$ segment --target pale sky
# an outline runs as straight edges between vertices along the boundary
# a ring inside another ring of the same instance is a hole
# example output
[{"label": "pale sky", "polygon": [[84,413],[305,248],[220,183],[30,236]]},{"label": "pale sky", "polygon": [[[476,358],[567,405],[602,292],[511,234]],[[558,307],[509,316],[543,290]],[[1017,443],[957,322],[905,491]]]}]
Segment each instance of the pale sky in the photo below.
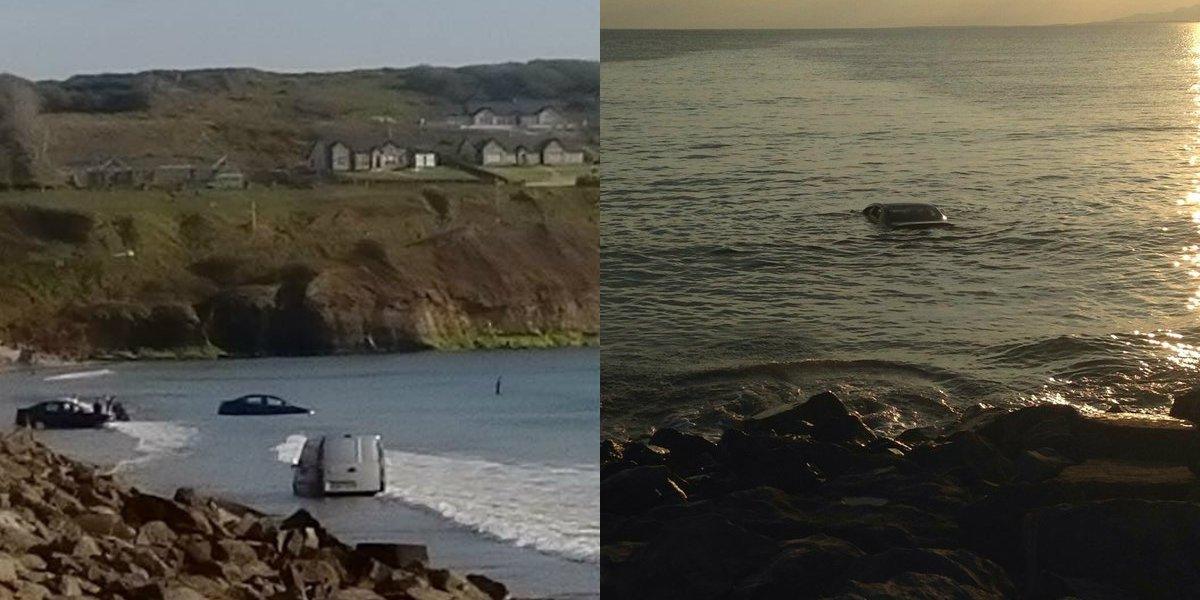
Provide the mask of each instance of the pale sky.
[{"label": "pale sky", "polygon": [[1033,25],[1088,22],[1114,19],[1137,13],[1160,12],[1196,4],[1198,0],[603,0],[601,12],[602,28],[797,28],[980,25]]},{"label": "pale sky", "polygon": [[387,66],[400,67],[424,63],[451,66],[543,58],[599,58],[599,0],[0,0],[0,70],[31,79],[63,78],[73,74],[164,69],[238,66],[283,71],[320,71]]}]

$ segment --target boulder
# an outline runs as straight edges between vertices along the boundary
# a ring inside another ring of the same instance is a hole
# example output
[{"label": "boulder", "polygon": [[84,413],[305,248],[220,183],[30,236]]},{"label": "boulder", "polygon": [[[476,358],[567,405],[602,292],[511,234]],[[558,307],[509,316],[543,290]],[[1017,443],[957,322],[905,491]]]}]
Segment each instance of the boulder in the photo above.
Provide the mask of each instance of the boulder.
[{"label": "boulder", "polygon": [[650,444],[666,449],[669,453],[670,461],[690,466],[713,461],[713,457],[716,451],[716,444],[698,435],[684,433],[672,428],[663,428],[656,431],[650,438]]},{"label": "boulder", "polygon": [[858,414],[849,411],[841,400],[830,390],[813,396],[803,403],[793,406],[786,406],[761,412],[745,420],[743,424],[747,432],[764,431],[774,431],[779,434],[789,434],[810,435],[817,440],[838,443],[851,443],[864,444],[874,440],[876,436],[862,421]]},{"label": "boulder", "polygon": [[483,575],[475,574],[469,574],[465,577],[472,585],[487,595],[492,600],[507,600],[509,597],[509,593],[505,585],[489,578]]},{"label": "boulder", "polygon": [[785,542],[779,551],[762,570],[743,581],[731,596],[731,600],[760,600],[795,597],[812,597],[833,592],[841,584],[845,572],[854,561],[865,554],[853,544],[837,538],[819,534]]},{"label": "boulder", "polygon": [[647,466],[627,469],[610,476],[601,482],[601,506],[603,511],[616,514],[634,514],[666,502],[683,502],[687,500],[687,496],[672,478],[669,470],[664,466]]},{"label": "boulder", "polygon": [[1186,420],[1193,423],[1200,423],[1200,387],[1195,387],[1176,396],[1173,401],[1169,414],[1173,417]]},{"label": "boulder", "polygon": [[170,546],[175,542],[178,536],[167,524],[162,521],[155,520],[144,523],[138,528],[135,543],[142,545]]},{"label": "boulder", "polygon": [[1196,540],[1200,538],[1200,505],[1188,502],[1116,499],[1042,508],[1028,515],[1024,529],[1028,590],[1033,597],[1042,597],[1045,592],[1055,591],[1064,579],[1095,582],[1112,589],[1125,590],[1134,597],[1173,598],[1194,597],[1195,591],[1200,589],[1200,564],[1196,552]]},{"label": "boulder", "polygon": [[661,533],[650,542],[632,547],[626,553],[605,555],[606,561],[602,561],[601,597],[636,599],[683,598],[694,600],[712,600],[725,597],[744,578],[762,567],[770,557],[777,553],[778,543],[768,537],[747,531],[719,515],[697,514],[664,524]]},{"label": "boulder", "polygon": [[206,522],[203,517],[190,511],[185,507],[171,500],[147,494],[134,490],[130,497],[126,500],[122,508],[121,514],[126,522],[136,527],[152,521],[161,521],[169,527],[174,533],[196,533],[207,534],[211,533],[211,525]]},{"label": "boulder", "polygon": [[1042,448],[1035,450],[1025,450],[1020,453],[1015,462],[1016,475],[1019,480],[1030,482],[1039,482],[1055,477],[1066,468],[1074,464],[1072,460],[1049,448]]},{"label": "boulder", "polygon": [[381,543],[360,543],[355,546],[355,554],[378,562],[386,566],[396,569],[410,568],[414,565],[427,566],[429,561],[427,547],[423,545],[413,544]]}]

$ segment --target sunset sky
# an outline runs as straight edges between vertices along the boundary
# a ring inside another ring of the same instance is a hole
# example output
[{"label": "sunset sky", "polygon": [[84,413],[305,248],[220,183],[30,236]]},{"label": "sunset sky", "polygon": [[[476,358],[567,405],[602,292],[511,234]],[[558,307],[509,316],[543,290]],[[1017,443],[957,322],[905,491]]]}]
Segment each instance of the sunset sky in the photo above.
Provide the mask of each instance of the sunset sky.
[{"label": "sunset sky", "polygon": [[932,25],[1031,25],[1086,22],[1115,19],[1138,13],[1167,11],[1196,4],[1196,0],[844,0],[602,0],[601,23],[604,28],[755,28],[890,27]]}]

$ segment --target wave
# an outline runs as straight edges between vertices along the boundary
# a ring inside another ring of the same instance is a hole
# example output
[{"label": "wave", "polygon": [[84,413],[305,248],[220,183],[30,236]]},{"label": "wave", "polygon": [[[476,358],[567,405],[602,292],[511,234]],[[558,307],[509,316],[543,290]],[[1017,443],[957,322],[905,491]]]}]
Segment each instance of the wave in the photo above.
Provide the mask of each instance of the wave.
[{"label": "wave", "polygon": [[[387,454],[387,487],[379,499],[398,501],[434,512],[458,524],[500,541],[581,562],[597,563],[599,559],[599,471],[593,466],[553,466],[538,464],[509,464],[477,459],[462,458],[389,450]],[[295,463],[306,437],[295,433],[272,448],[279,462]]]},{"label": "wave", "polygon": [[197,428],[173,422],[157,421],[130,421],[126,422],[109,422],[108,427],[133,438],[137,441],[135,448],[136,456],[118,463],[115,470],[147,462],[178,453],[193,445],[199,433]]},{"label": "wave", "polygon": [[288,436],[285,441],[273,447],[272,450],[276,452],[277,460],[284,463],[293,464],[297,463],[304,444],[308,437],[301,434],[294,434]]},{"label": "wave", "polygon": [[100,369],[94,370],[67,373],[45,377],[43,381],[55,381],[83,379],[99,377],[113,374],[114,372],[109,369]]}]

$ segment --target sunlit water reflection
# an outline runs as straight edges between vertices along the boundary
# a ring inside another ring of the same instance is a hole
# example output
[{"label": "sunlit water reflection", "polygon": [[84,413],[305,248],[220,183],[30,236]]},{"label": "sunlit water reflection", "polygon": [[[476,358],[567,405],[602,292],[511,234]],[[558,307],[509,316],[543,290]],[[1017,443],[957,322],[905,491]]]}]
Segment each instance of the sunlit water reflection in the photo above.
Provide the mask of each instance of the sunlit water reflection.
[{"label": "sunlit water reflection", "polygon": [[[1175,393],[1195,383],[1200,350],[1200,32],[1191,24],[1078,27],[802,32],[709,32],[684,34],[605,32],[603,76],[605,182],[603,219],[604,423],[609,435],[638,434],[665,421],[704,429],[825,387],[841,391],[886,431],[956,417],[973,406],[1058,401],[1103,408],[1115,402],[1137,410],[1163,410]],[[870,227],[857,212],[872,201],[934,201],[959,225],[947,231],[889,232]]]}]

